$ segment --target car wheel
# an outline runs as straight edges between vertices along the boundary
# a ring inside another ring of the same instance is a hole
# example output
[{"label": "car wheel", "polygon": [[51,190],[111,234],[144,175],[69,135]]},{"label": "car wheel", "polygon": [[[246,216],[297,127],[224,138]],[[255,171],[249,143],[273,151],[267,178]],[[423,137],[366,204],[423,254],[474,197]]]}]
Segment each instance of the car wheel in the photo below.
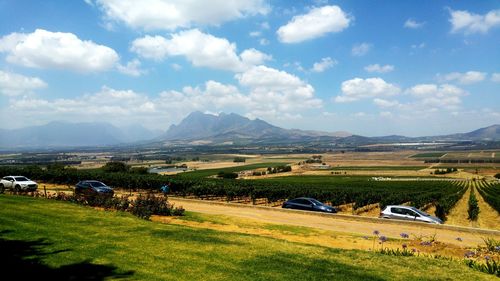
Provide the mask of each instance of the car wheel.
[{"label": "car wheel", "polygon": [[21,190],[21,189],[20,185],[16,185],[14,189],[15,192],[20,192]]}]

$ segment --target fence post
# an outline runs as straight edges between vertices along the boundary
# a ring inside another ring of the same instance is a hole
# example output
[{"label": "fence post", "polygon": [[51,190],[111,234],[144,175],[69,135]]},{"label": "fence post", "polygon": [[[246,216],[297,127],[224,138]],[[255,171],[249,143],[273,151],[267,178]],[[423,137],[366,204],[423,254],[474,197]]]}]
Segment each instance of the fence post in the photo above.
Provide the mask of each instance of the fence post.
[{"label": "fence post", "polygon": [[46,185],[43,186],[44,190],[44,194],[45,198],[47,198]]}]

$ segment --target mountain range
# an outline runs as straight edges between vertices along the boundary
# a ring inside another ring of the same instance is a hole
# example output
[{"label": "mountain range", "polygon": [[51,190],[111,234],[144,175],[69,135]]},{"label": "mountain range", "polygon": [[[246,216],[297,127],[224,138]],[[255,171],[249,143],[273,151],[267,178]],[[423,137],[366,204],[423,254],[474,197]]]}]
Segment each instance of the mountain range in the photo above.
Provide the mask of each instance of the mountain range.
[{"label": "mountain range", "polygon": [[0,147],[7,148],[47,148],[70,147],[82,147],[105,146],[135,142],[154,139],[162,133],[149,130],[139,125],[133,125],[123,128],[119,128],[108,123],[78,123],[56,122],[51,122],[40,126],[33,126],[17,129],[0,129]]},{"label": "mountain range", "polygon": [[354,135],[348,132],[328,132],[291,129],[284,129],[270,124],[260,119],[252,120],[234,113],[227,114],[223,113],[218,115],[206,114],[197,111],[190,114],[177,125],[171,125],[166,132],[149,130],[139,125],[133,125],[126,128],[119,128],[107,123],[79,123],[53,122],[40,126],[35,126],[12,130],[0,129],[0,148],[47,148],[70,147],[88,147],[121,145],[141,145],[155,143],[160,143],[164,145],[251,145],[325,144],[330,143],[356,145],[399,142],[476,141],[500,141],[500,125],[494,125],[476,130],[471,132],[437,136],[409,137],[395,135],[378,137],[369,137]]}]

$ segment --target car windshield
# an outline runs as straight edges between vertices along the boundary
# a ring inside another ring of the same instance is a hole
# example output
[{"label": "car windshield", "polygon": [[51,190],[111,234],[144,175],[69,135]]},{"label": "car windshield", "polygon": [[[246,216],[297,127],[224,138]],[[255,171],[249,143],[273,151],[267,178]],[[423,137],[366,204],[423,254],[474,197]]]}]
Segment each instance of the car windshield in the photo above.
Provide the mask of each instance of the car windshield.
[{"label": "car windshield", "polygon": [[324,205],[322,203],[314,199],[310,199],[310,200],[314,205],[319,206]]},{"label": "car windshield", "polygon": [[412,210],[423,216],[427,216],[427,217],[431,216],[429,214],[422,211],[416,208],[411,208]]},{"label": "car windshield", "polygon": [[15,181],[28,181],[30,180],[25,177],[15,177]]},{"label": "car windshield", "polygon": [[93,187],[106,187],[106,185],[100,182],[90,182],[90,185]]}]

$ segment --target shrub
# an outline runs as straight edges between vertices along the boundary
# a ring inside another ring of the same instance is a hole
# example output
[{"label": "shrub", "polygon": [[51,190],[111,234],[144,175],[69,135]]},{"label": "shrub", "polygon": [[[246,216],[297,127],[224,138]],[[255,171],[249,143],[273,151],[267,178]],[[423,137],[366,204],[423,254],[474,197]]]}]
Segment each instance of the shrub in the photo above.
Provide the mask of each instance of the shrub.
[{"label": "shrub", "polygon": [[246,160],[246,158],[242,157],[235,157],[233,161],[234,162],[245,162]]},{"label": "shrub", "polygon": [[130,173],[137,174],[148,174],[149,172],[148,173],[148,168],[144,167],[132,167],[134,168],[130,168]]},{"label": "shrub", "polygon": [[473,221],[477,220],[479,212],[478,200],[477,199],[472,189],[471,191],[468,203],[468,219]]},{"label": "shrub", "polygon": [[238,176],[238,174],[233,172],[224,172],[222,171],[218,173],[218,177],[220,178],[229,179],[236,179]]},{"label": "shrub", "polygon": [[117,162],[113,161],[105,164],[102,168],[104,171],[109,172],[125,172],[129,171],[129,166],[122,162]]}]

